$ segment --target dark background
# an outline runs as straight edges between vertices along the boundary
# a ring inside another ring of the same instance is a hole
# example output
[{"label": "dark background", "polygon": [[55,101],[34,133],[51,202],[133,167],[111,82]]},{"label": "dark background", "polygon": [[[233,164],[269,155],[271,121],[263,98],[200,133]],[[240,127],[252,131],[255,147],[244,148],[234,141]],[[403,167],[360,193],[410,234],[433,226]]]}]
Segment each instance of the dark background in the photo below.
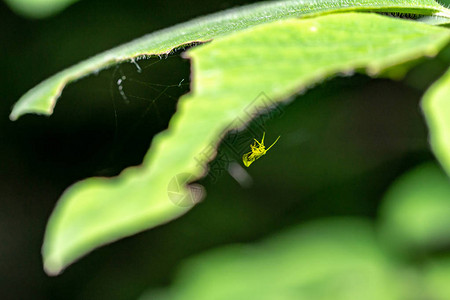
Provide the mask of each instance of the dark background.
[{"label": "dark background", "polygon": [[[0,63],[1,69],[0,142],[0,298],[5,299],[135,299],[149,288],[168,285],[183,259],[216,246],[230,243],[255,241],[288,226],[317,218],[344,215],[375,217],[382,195],[396,177],[420,163],[434,159],[428,148],[426,128],[418,103],[426,87],[442,73],[446,66],[439,58],[424,60],[403,81],[395,82],[383,79],[370,79],[362,75],[328,80],[282,108],[283,114],[266,122],[266,130],[270,141],[282,134],[281,139],[268,155],[248,169],[254,184],[244,189],[224,171],[215,181],[210,176],[202,180],[208,194],[207,198],[190,212],[176,221],[122,240],[97,250],[74,264],[57,277],[47,277],[42,268],[40,250],[47,220],[60,195],[70,184],[90,176],[113,176],[125,167],[140,164],[154,134],[166,128],[179,96],[188,91],[189,63],[176,54],[166,59],[156,58],[138,62],[143,71],[139,73],[133,64],[125,63],[80,80],[65,89],[52,117],[27,115],[12,123],[8,118],[12,106],[23,93],[50,75],[99,52],[154,31],[206,14],[253,1],[141,1],[135,0],[116,2],[92,0],[77,3],[55,16],[42,20],[31,20],[15,15],[0,1]],[[127,99],[120,95],[116,81],[123,76],[127,77],[122,86]]]}]

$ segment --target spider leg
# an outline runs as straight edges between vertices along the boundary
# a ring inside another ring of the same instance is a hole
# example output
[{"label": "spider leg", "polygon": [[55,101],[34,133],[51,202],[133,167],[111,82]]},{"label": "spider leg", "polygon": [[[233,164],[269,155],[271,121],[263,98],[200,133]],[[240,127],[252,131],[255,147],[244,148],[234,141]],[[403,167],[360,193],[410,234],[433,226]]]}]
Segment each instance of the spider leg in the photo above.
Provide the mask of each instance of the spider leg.
[{"label": "spider leg", "polygon": [[257,143],[260,147],[264,145],[262,144],[258,141],[255,139],[254,138],[255,144],[254,142],[255,147]]},{"label": "spider leg", "polygon": [[266,149],[266,152],[277,142],[280,137],[280,135],[274,142],[273,144]]}]

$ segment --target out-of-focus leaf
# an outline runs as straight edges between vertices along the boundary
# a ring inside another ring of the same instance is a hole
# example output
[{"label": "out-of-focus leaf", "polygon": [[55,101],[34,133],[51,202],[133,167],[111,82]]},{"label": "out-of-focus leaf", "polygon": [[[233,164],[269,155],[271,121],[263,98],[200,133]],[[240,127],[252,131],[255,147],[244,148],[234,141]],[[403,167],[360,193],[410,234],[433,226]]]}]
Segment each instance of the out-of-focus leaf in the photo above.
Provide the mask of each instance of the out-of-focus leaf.
[{"label": "out-of-focus leaf", "polygon": [[425,276],[425,284],[427,292],[430,296],[426,299],[441,300],[446,300],[450,299],[450,257],[448,256],[442,258],[435,258],[428,262],[424,268]]},{"label": "out-of-focus leaf", "polygon": [[416,251],[435,247],[439,248],[450,242],[450,182],[448,178],[440,168],[434,164],[429,163],[422,165],[407,173],[396,181],[388,191],[383,199],[384,203],[381,209],[381,233],[388,243],[410,254],[418,253]]},{"label": "out-of-focus leaf", "polygon": [[320,300],[330,299],[339,300],[353,300],[357,299],[374,300],[387,300],[402,299],[402,279],[397,272],[395,267],[378,246],[371,226],[367,221],[352,219],[336,219],[307,224],[283,233],[258,244],[230,246],[205,253],[185,263],[172,286],[168,290],[165,295],[160,291],[155,295],[150,291],[139,300],[156,299],[164,299],[179,300],[183,299],[210,300],[240,299],[283,300],[297,299]]},{"label": "out-of-focus leaf", "polygon": [[10,7],[14,11],[18,14],[22,15],[29,18],[44,18],[56,14],[65,9],[65,8],[78,1],[79,0],[4,0]]},{"label": "out-of-focus leaf", "polygon": [[437,81],[433,84],[423,97],[422,106],[430,132],[430,139],[432,148],[436,156],[446,171],[450,176],[450,69]]},{"label": "out-of-focus leaf", "polygon": [[296,16],[310,16],[338,12],[361,11],[395,12],[442,16],[450,19],[450,11],[433,0],[325,0],[307,1],[285,0],[254,4],[249,6],[218,13],[147,35],[123,45],[97,55],[58,73],[44,81],[23,95],[16,104],[10,116],[11,120],[15,120],[22,115],[28,113],[51,114],[58,98],[66,84],[106,67],[116,64],[121,61],[137,59],[152,55],[160,55],[169,53],[174,49],[183,45],[198,42],[203,42],[260,24]]},{"label": "out-of-focus leaf", "polygon": [[[300,20],[294,19],[258,26],[192,49],[188,54],[192,58],[193,70],[192,93],[180,99],[178,110],[169,124],[169,129],[155,137],[142,167],[127,169],[117,179],[89,179],[73,186],[63,195],[49,222],[43,247],[44,264],[48,273],[56,273],[82,255],[103,244],[165,222],[185,212],[189,207],[179,207],[175,205],[185,195],[194,202],[202,196],[199,188],[185,189],[185,183],[201,177],[205,172],[204,168],[208,160],[212,159],[221,136],[225,131],[241,127],[259,112],[266,111],[295,93],[339,72],[351,72],[356,69],[365,69],[369,74],[374,75],[386,68],[427,55],[435,55],[450,39],[449,31],[443,28],[371,14],[349,13]],[[263,91],[267,97],[257,97]]]}]

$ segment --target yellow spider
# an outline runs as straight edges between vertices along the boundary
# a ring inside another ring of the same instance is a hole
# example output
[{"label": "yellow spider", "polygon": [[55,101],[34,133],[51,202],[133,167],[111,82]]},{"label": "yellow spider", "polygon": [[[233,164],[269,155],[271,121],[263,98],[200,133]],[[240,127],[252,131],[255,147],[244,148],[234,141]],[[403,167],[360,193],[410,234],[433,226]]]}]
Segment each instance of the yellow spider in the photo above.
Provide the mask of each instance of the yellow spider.
[{"label": "yellow spider", "polygon": [[265,131],[263,134],[262,141],[260,142],[255,139],[253,140],[255,141],[253,145],[250,145],[251,149],[251,152],[249,152],[243,155],[242,159],[245,166],[248,167],[255,161],[261,157],[261,156],[265,155],[268,150],[277,142],[280,137],[280,136],[276,139],[274,143],[266,149],[265,148],[264,143]]}]

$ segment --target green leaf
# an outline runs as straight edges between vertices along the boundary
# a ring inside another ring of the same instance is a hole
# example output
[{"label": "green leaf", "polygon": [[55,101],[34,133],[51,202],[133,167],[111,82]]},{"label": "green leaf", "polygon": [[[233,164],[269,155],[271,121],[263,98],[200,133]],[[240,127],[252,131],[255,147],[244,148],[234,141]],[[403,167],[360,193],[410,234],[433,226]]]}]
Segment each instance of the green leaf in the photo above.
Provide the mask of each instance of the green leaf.
[{"label": "green leaf", "polygon": [[430,140],[432,148],[436,156],[448,174],[450,175],[450,100],[450,69],[448,69],[446,73],[436,82],[430,88],[423,97],[422,106],[430,132]]},{"label": "green leaf", "polygon": [[36,113],[48,115],[52,113],[57,100],[66,84],[107,67],[123,61],[140,59],[150,55],[164,55],[183,45],[199,42],[204,42],[256,25],[290,17],[309,16],[336,12],[363,11],[414,13],[422,15],[436,15],[450,18],[450,11],[432,0],[331,0],[309,1],[286,0],[273,2],[261,3],[227,11],[201,18],[164,30],[147,35],[118,47],[102,53],[69,68],[47,79],[23,95],[16,104],[10,116],[10,120],[15,120],[22,115],[28,113]]},{"label": "green leaf", "polygon": [[327,299],[342,300],[364,299],[369,300],[387,300],[402,299],[402,279],[396,269],[377,244],[373,228],[367,221],[354,219],[334,219],[302,225],[257,244],[229,246],[208,252],[186,262],[170,288],[164,295],[161,291],[155,295],[151,290],[139,300],[156,299],[170,299],[174,300],[189,299],[201,300],[206,299],[243,299],[280,300],[298,299],[321,300]]},{"label": "green leaf", "polygon": [[[192,181],[204,175],[206,162],[213,157],[221,136],[225,131],[243,127],[255,114],[267,111],[268,107],[334,74],[351,72],[364,69],[373,75],[389,67],[427,55],[435,55],[450,39],[449,31],[443,28],[371,14],[350,13],[301,20],[293,19],[257,26],[192,49],[188,54],[192,59],[192,93],[181,99],[176,113],[169,124],[169,129],[155,137],[142,167],[126,169],[117,179],[89,179],[73,186],[63,195],[49,222],[43,248],[44,264],[48,273],[56,273],[82,255],[103,244],[165,222],[187,211],[201,196],[198,188],[183,189],[184,185],[173,187],[177,182]],[[181,200],[182,207],[177,206],[179,199],[173,197],[175,193],[181,198],[193,199],[188,203]],[[268,97],[257,97],[263,91]]]},{"label": "green leaf", "polygon": [[439,167],[434,164],[429,163],[418,167],[399,178],[390,188],[383,199],[383,205],[380,212],[381,220],[381,232],[388,244],[407,253],[414,253],[441,248],[445,244],[450,242],[450,182],[445,174]]},{"label": "green leaf", "polygon": [[79,0],[4,0],[16,13],[26,17],[33,18],[43,18],[48,17],[57,13],[61,11],[72,4]]},{"label": "green leaf", "polygon": [[450,299],[450,256],[447,254],[446,256],[433,259],[426,264],[424,268],[425,275],[424,277],[428,294],[431,295],[426,299],[445,300]]}]

